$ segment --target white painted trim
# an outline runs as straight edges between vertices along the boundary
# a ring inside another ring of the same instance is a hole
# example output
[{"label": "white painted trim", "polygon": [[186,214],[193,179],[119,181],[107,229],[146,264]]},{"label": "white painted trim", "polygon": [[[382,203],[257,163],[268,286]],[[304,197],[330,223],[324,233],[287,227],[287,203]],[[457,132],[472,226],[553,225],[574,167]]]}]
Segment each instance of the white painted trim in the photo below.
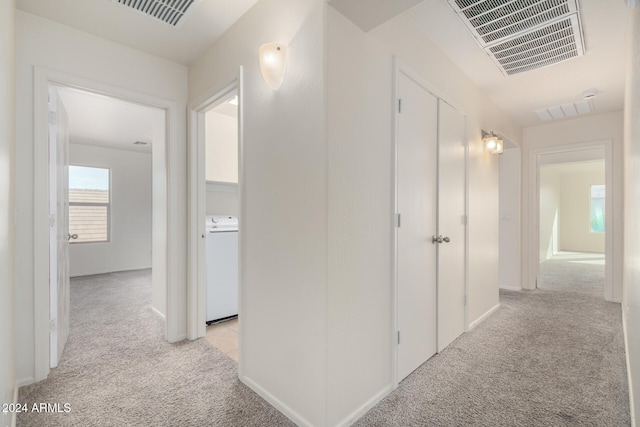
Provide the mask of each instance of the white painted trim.
[{"label": "white painted trim", "polygon": [[298,426],[303,427],[313,427],[313,424],[299,414],[263,388],[253,380],[242,375],[238,377],[241,381],[283,414]]},{"label": "white painted trim", "polygon": [[336,427],[347,427],[353,424],[366,413],[376,405],[390,393],[395,389],[391,384],[384,388],[377,393],[370,399],[346,417],[342,420],[336,424]]},{"label": "white painted trim", "polygon": [[522,291],[522,287],[520,286],[499,286],[499,289],[503,290],[514,291]]},{"label": "white painted trim", "polygon": [[[17,382],[14,386],[14,388],[12,402],[15,406],[18,402],[19,388],[17,384]],[[16,427],[17,417],[17,412],[14,411],[10,413],[11,415],[9,422],[10,427]]]},{"label": "white painted trim", "polygon": [[238,183],[223,182],[211,181],[206,181],[206,191],[232,193],[238,193],[238,187],[239,187]]},{"label": "white painted trim", "polygon": [[626,364],[628,383],[628,389],[630,410],[631,426],[636,427],[635,407],[634,402],[634,391],[632,374],[630,360],[629,344],[627,330],[628,330],[627,325],[626,319],[628,318],[626,305],[622,303],[622,319],[623,333],[625,348],[625,354]]},{"label": "white painted trim", "polygon": [[164,146],[166,157],[165,178],[168,184],[165,196],[167,207],[167,223],[163,225],[166,235],[167,249],[167,258],[165,264],[167,271],[165,287],[167,295],[166,338],[171,343],[184,338],[182,333],[178,330],[180,322],[178,315],[180,311],[178,294],[183,283],[179,276],[178,257],[176,253],[181,232],[179,223],[174,219],[178,217],[178,204],[173,202],[183,190],[172,184],[177,178],[173,159],[178,158],[178,108],[176,102],[152,96],[46,68],[34,66],[34,262],[34,381],[39,381],[47,378],[49,371],[49,264],[48,245],[42,245],[40,241],[48,240],[49,232],[48,206],[49,202],[48,153],[48,86],[55,85],[74,88],[118,98],[148,106],[164,109],[167,113],[166,124],[166,136]]},{"label": "white painted trim", "polygon": [[469,325],[469,331],[473,330],[474,329],[487,319],[493,314],[500,308],[500,304],[498,303]]},{"label": "white painted trim", "polygon": [[163,314],[157,309],[155,307],[151,306],[150,309],[151,307],[152,312],[158,316],[158,317],[164,321],[166,320],[166,318],[164,314]]},{"label": "white painted trim", "polygon": [[[72,276],[69,276],[72,278],[90,276],[101,274],[105,274],[119,272],[124,272],[142,270],[148,270],[152,268],[153,267],[146,265],[148,266],[134,267],[123,269],[118,269],[118,271],[114,271],[109,269],[106,271],[97,270],[96,272],[92,272],[91,274],[80,274]],[[87,242],[87,244],[92,244],[92,242]]]},{"label": "white painted trim", "polygon": [[527,152],[528,160],[529,184],[528,192],[530,212],[527,224],[522,224],[526,230],[524,234],[528,244],[524,262],[527,271],[522,284],[522,289],[536,289],[539,275],[539,243],[540,199],[539,195],[540,189],[540,156],[545,155],[600,148],[604,148],[605,154],[605,185],[607,189],[607,196],[605,200],[605,227],[606,231],[605,240],[605,277],[604,298],[608,301],[621,302],[621,285],[616,285],[613,280],[613,269],[615,268],[613,244],[614,239],[613,224],[613,143],[611,139],[605,139],[590,142],[578,143],[572,143],[559,146],[532,149]]}]

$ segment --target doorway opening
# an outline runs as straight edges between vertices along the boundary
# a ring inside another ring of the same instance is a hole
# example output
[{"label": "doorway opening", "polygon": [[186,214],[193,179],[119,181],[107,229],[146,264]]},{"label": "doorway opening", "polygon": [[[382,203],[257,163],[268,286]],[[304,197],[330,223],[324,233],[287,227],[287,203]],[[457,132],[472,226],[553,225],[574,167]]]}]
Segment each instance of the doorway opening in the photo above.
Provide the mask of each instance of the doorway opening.
[{"label": "doorway opening", "polygon": [[[529,240],[527,260],[530,277],[526,287],[534,289],[547,286],[541,267],[541,261],[547,262],[550,268],[554,264],[563,264],[567,266],[591,265],[602,270],[598,295],[603,295],[606,301],[619,301],[621,290],[613,281],[615,263],[613,246],[613,152],[611,139],[586,143],[569,144],[562,146],[532,150],[529,159],[529,176],[535,177],[530,181],[531,219],[528,235]],[[584,178],[596,170],[600,171],[597,178]],[[563,184],[565,196],[561,199]],[[567,176],[563,181],[562,174]],[[584,255],[598,253],[599,255]]]},{"label": "doorway opening", "polygon": [[[180,293],[178,281],[170,279],[176,270],[176,261],[167,256],[169,249],[168,242],[175,240],[175,226],[167,222],[168,213],[174,209],[167,202],[171,187],[170,170],[167,160],[168,147],[176,147],[178,114],[177,103],[51,70],[36,67],[34,73],[35,89],[34,94],[35,186],[34,213],[34,324],[35,340],[34,381],[46,380],[54,361],[52,357],[54,350],[58,359],[64,347],[64,341],[58,341],[68,333],[69,317],[69,280],[68,259],[53,251],[53,242],[60,243],[60,253],[69,253],[69,238],[78,233],[68,233],[68,206],[63,206],[58,216],[52,216],[53,199],[62,204],[69,198],[57,198],[56,194],[68,192],[68,153],[62,154],[61,167],[50,167],[54,158],[58,158],[58,151],[69,149],[68,144],[60,142],[56,147],[50,147],[51,123],[55,123],[57,132],[60,116],[49,111],[50,89],[83,92],[98,97],[132,103],[137,106],[154,109],[163,123],[157,127],[158,135],[152,136],[155,143],[151,154],[152,196],[152,253],[145,254],[152,257],[153,284],[158,290],[158,312],[164,311],[165,337],[170,343],[185,338],[179,336],[179,299],[170,297]],[[66,270],[66,278],[51,280],[50,265],[55,261],[59,273]],[[56,346],[52,345],[52,331],[60,331]],[[103,210],[116,209],[112,203],[102,206]],[[51,228],[56,228],[59,238],[53,239]],[[61,174],[59,179],[53,180],[51,176]],[[110,170],[110,185],[114,184]],[[52,185],[61,191],[53,191]],[[120,127],[116,124],[110,127]]]},{"label": "doorway opening", "polygon": [[242,208],[242,68],[239,75],[225,87],[190,108],[189,117],[190,134],[189,143],[189,202],[188,339],[203,338],[241,365],[242,297],[241,264]]},{"label": "doorway opening", "polygon": [[567,162],[556,162],[554,155],[541,155],[539,169],[540,273],[537,287],[541,289],[562,290],[590,294],[604,299],[606,235],[606,183],[604,149],[596,149],[579,153],[580,157],[590,159]]}]

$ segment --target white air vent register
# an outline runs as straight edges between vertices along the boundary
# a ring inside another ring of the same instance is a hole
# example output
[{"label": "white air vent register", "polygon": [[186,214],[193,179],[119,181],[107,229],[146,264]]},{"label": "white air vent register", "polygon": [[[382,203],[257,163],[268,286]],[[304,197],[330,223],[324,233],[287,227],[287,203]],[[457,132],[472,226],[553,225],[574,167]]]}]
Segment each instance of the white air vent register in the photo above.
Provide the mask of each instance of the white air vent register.
[{"label": "white air vent register", "polygon": [[201,0],[111,0],[111,1],[131,8],[146,15],[175,27],[180,27],[185,20],[187,16],[194,8],[194,6]]},{"label": "white air vent register", "polygon": [[450,5],[480,45],[506,76],[523,72],[561,62],[585,54],[577,0],[447,0]]}]

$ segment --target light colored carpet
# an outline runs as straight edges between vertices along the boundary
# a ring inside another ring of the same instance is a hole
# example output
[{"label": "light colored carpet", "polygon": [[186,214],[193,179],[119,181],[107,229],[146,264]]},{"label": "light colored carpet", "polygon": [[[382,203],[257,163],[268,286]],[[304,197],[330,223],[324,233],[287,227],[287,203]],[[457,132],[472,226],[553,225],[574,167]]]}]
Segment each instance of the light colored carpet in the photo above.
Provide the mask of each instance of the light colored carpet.
[{"label": "light colored carpet", "polygon": [[402,382],[398,388],[357,422],[357,426],[605,426],[618,427],[630,425],[628,391],[620,305],[604,301],[602,294],[603,266],[587,263],[555,261],[542,267],[545,277],[545,288],[534,291],[500,291],[501,309],[471,332],[460,337],[440,354],[433,357]]},{"label": "light colored carpet", "polygon": [[[501,292],[501,309],[473,331],[461,337],[410,375],[398,388],[357,422],[358,426],[630,426],[623,337],[619,304],[605,302],[600,294],[575,291],[581,285],[574,279],[598,281],[574,263],[573,267],[557,266],[561,273],[549,271],[549,288],[528,292]],[[202,340],[171,345],[164,341],[161,323],[149,309],[149,271],[86,277],[72,282],[72,333],[60,367],[53,370],[49,380],[20,389],[20,402],[69,402],[73,410],[67,414],[20,414],[17,426],[290,426],[291,422],[238,381],[236,363]]]},{"label": "light colored carpet", "polygon": [[29,413],[18,415],[17,426],[83,426],[284,426],[293,425],[290,421],[237,379],[237,366],[234,361],[202,340],[170,344],[164,341],[163,324],[150,309],[150,270],[143,270],[74,278],[71,284],[71,333],[60,364],[45,381],[20,389],[19,402],[31,405],[35,402],[71,404],[71,413]]}]

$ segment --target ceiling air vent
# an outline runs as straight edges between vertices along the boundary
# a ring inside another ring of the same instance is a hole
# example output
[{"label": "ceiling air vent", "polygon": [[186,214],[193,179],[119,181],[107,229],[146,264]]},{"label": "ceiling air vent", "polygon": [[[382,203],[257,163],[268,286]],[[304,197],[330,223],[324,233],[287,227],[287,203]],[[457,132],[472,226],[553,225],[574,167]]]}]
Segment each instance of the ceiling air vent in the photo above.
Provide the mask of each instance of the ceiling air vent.
[{"label": "ceiling air vent", "polygon": [[585,54],[578,10],[577,0],[448,0],[450,5],[477,41],[506,76],[523,72],[561,62]]},{"label": "ceiling air vent", "polygon": [[139,12],[168,24],[175,27],[180,27],[188,14],[200,0],[111,0],[114,2],[131,8]]}]

